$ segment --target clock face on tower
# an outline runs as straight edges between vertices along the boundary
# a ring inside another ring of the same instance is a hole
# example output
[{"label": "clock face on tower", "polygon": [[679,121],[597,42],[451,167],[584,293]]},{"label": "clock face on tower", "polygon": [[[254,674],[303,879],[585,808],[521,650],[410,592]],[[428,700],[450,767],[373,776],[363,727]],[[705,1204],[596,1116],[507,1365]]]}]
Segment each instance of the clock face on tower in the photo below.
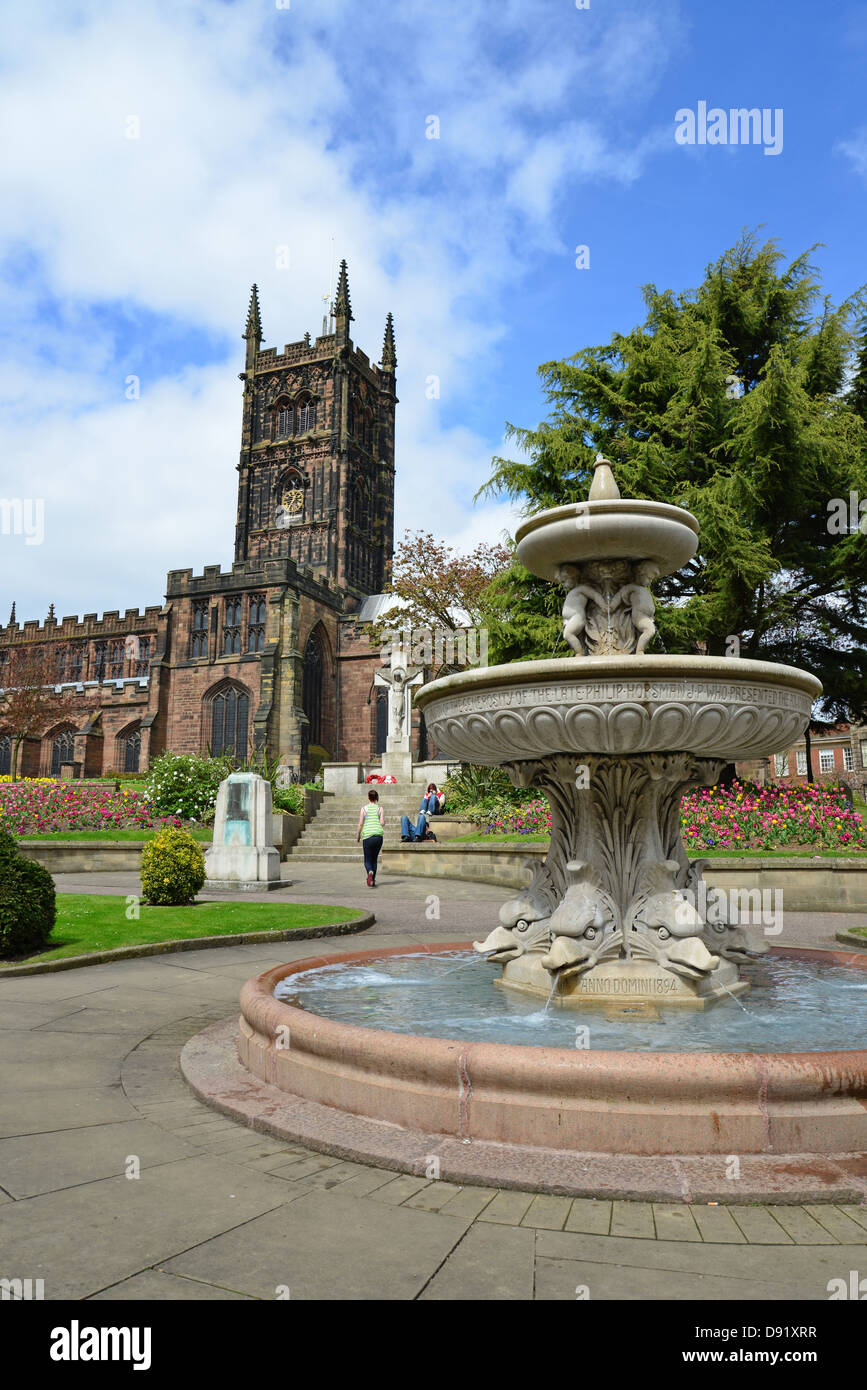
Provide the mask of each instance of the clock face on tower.
[{"label": "clock face on tower", "polygon": [[282,507],[287,514],[291,516],[296,516],[301,514],[303,510],[304,493],[302,488],[294,484],[286,487],[283,492],[281,500]]},{"label": "clock face on tower", "polygon": [[276,509],[275,525],[279,528],[286,528],[303,517],[304,503],[304,491],[299,480],[292,479],[281,490],[279,503]]}]

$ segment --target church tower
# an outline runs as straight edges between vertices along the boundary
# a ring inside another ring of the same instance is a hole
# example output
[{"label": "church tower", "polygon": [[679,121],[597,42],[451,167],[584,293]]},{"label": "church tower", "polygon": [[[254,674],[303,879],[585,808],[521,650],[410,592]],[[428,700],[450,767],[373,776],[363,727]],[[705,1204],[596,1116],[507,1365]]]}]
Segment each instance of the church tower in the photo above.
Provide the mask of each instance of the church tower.
[{"label": "church tower", "polygon": [[253,285],[243,338],[246,344],[243,408],[235,552],[235,562],[289,557],[331,584],[355,596],[381,592],[388,581],[393,547],[395,386],[396,358],[393,319],[388,313],[380,364],[373,364],[349,337],[352,313],[346,260],[341,263],[335,297],[321,336],[286,345],[282,351],[264,348],[257,286]]}]

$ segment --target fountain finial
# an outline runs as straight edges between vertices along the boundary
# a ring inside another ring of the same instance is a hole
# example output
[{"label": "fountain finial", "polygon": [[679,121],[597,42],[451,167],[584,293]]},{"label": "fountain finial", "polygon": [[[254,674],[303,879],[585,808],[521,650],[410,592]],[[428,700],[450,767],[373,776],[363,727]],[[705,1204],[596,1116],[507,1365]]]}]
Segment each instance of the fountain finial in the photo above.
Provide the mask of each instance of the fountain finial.
[{"label": "fountain finial", "polygon": [[598,453],[594,463],[594,474],[587,500],[606,500],[619,499],[621,494],[613,473],[610,462],[602,453]]}]

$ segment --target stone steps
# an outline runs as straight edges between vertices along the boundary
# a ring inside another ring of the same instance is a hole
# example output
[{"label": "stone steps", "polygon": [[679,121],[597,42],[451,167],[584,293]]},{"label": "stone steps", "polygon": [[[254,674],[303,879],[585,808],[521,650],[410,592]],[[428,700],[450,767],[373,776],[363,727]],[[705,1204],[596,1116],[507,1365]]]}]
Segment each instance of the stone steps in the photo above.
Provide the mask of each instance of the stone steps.
[{"label": "stone steps", "polygon": [[[360,810],[367,800],[367,786],[360,786],[356,792],[331,794],[326,797],[316,814],[303,830],[289,857],[299,860],[350,862],[360,858],[361,850],[356,838]],[[385,851],[391,845],[400,844],[400,817],[406,813],[415,824],[422,791],[418,788],[409,789],[396,785],[376,787],[386,817]]]}]

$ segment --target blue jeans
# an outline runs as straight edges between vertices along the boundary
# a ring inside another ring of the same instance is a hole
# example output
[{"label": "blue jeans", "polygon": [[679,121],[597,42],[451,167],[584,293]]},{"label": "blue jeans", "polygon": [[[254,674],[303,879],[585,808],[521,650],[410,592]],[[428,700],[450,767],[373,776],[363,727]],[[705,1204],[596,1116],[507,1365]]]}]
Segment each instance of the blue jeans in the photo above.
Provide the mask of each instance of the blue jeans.
[{"label": "blue jeans", "polygon": [[408,816],[404,814],[401,818],[401,836],[411,840],[420,840],[424,838],[426,827],[425,815],[421,813],[415,826],[413,826]]},{"label": "blue jeans", "polygon": [[366,873],[372,873],[375,879],[378,857],[383,845],[383,838],[381,834],[366,837],[362,839],[362,847],[364,859],[364,865]]},{"label": "blue jeans", "polygon": [[442,808],[439,799],[436,795],[432,794],[431,796],[423,798],[420,805],[420,812],[426,812],[432,815],[442,814]]}]

